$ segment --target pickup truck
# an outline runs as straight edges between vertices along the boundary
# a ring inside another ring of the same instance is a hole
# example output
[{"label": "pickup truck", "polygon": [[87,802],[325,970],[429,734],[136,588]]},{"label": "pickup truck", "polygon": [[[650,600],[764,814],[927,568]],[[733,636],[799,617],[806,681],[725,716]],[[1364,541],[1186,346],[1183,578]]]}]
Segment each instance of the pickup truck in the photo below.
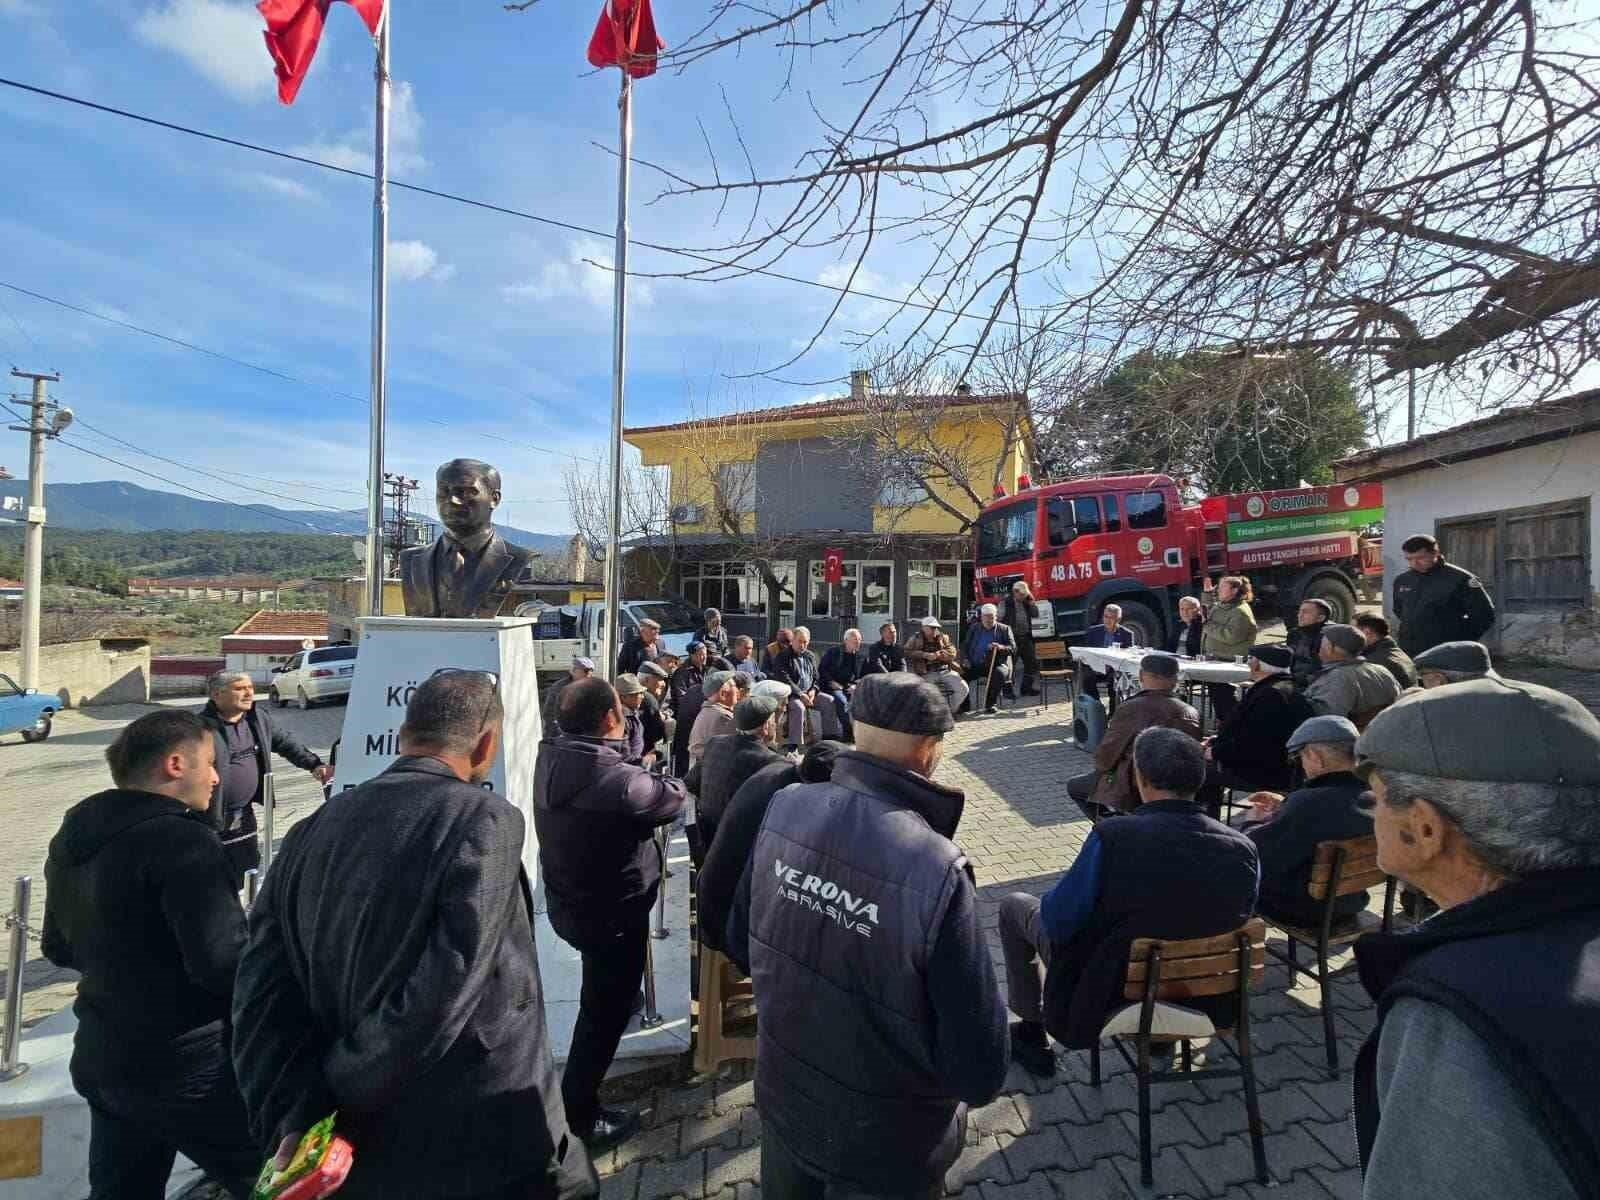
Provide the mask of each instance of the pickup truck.
[{"label": "pickup truck", "polygon": [[[518,608],[517,615],[539,618],[533,632],[536,669],[542,683],[567,673],[575,656],[587,656],[595,659],[603,674],[610,674],[599,660],[605,615],[604,600],[594,599],[575,606],[546,606],[529,603]],[[636,634],[642,619],[653,619],[661,625],[660,645],[681,656],[701,624],[702,615],[682,602],[664,599],[622,601],[619,607],[619,622],[623,643]]]},{"label": "pickup truck", "polygon": [[62,705],[55,694],[40,694],[35,688],[24,689],[5,674],[0,674],[0,734],[20,732],[24,741],[30,743],[42,741],[49,737],[52,727],[53,715]]}]

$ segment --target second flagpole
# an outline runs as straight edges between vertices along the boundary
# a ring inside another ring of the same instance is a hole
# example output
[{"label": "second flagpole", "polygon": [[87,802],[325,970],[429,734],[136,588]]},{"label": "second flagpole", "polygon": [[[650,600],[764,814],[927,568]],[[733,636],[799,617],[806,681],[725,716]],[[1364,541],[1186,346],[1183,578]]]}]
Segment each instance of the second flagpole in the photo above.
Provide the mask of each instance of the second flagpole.
[{"label": "second flagpole", "polygon": [[385,573],[383,527],[383,489],[386,413],[387,266],[388,208],[387,165],[391,85],[390,74],[390,31],[394,0],[385,2],[376,39],[376,75],[372,276],[372,305],[368,496],[365,565],[367,587],[366,608],[369,615],[382,616]]},{"label": "second flagpole", "polygon": [[626,333],[628,221],[632,129],[631,118],[632,77],[623,68],[619,102],[620,153],[619,158],[618,207],[614,269],[614,325],[612,411],[609,466],[609,491],[610,495],[605,590],[605,637],[601,647],[606,659],[601,665],[604,677],[615,678],[620,639],[618,623],[622,583],[620,548],[622,492],[622,440]]}]

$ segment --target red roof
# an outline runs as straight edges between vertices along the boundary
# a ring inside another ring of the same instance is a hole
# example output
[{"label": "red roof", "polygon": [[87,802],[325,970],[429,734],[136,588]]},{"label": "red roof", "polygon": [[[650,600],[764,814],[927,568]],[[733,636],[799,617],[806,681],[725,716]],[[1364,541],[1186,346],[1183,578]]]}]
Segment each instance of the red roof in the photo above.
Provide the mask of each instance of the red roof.
[{"label": "red roof", "polygon": [[933,410],[947,408],[1011,406],[1022,403],[1024,398],[1020,393],[1004,394],[963,394],[898,396],[870,395],[862,399],[847,396],[821,401],[738,412],[671,424],[628,428],[623,435],[647,434],[743,424],[766,424],[778,422],[856,415],[871,411],[876,404],[892,404],[896,407]]},{"label": "red roof", "polygon": [[292,636],[302,638],[326,639],[329,632],[328,613],[321,610],[263,610],[258,611],[236,628],[230,636]]},{"label": "red roof", "polygon": [[21,581],[13,580],[4,577],[0,577],[0,588],[11,588],[19,589],[24,586]]},{"label": "red roof", "polygon": [[[292,636],[251,637],[247,636],[225,635],[221,640],[221,649],[226,654],[259,654],[287,656],[299,652],[305,639]],[[318,648],[327,644],[326,634],[311,639]]]}]

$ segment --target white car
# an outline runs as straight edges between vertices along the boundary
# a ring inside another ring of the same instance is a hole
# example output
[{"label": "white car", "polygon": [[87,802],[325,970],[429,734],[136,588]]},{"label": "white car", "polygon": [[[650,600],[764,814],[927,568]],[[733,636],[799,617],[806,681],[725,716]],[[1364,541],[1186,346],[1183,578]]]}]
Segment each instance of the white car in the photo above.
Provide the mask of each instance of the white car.
[{"label": "white car", "polygon": [[283,706],[292,702],[301,710],[319,702],[342,698],[347,699],[351,689],[356,664],[357,648],[348,644],[301,651],[281,667],[274,668],[269,686],[269,696],[276,705]]}]

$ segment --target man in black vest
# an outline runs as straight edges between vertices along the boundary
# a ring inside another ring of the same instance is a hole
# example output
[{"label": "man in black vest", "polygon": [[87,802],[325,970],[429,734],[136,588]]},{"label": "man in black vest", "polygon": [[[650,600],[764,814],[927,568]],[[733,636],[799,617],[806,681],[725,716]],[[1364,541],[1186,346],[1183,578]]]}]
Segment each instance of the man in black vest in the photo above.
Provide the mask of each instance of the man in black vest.
[{"label": "man in black vest", "polygon": [[965,802],[962,792],[932,782],[944,735],[955,724],[941,691],[925,680],[904,673],[870,675],[858,686],[853,704],[858,749],[839,754],[830,782],[786,787],[770,804],[729,921],[730,941],[746,935],[759,1012],[756,1099],[762,1120],[762,1189],[765,1200],[822,1200],[823,1196],[938,1196],[964,1141],[965,1104],[985,1104],[1000,1092],[1007,1069],[1004,1011],[978,919],[974,884],[966,859],[952,841]]},{"label": "man in black vest", "polygon": [[1367,1200],[1428,1196],[1589,1197],[1600,1194],[1600,1042],[1595,1033],[1600,1009],[1600,723],[1575,699],[1553,690],[1499,678],[1484,678],[1410,694],[1375,718],[1358,743],[1359,769],[1372,785],[1379,866],[1425,892],[1442,911],[1404,935],[1371,934],[1354,946],[1362,982],[1377,1003],[1378,1023],[1356,1060],[1355,1115]]},{"label": "man in black vest", "polygon": [[1209,813],[1220,812],[1221,789],[1288,792],[1296,780],[1287,753],[1288,741],[1297,729],[1316,714],[1291,678],[1291,652],[1280,644],[1259,644],[1252,647],[1248,661],[1251,683],[1234,709],[1205,745],[1210,768],[1202,800]]},{"label": "man in black vest", "polygon": [[[1141,804],[1132,813],[1099,821],[1089,833],[1072,867],[1043,899],[1017,892],[1001,901],[998,927],[1008,975],[1009,1008],[1021,1019],[1012,1028],[1012,1052],[1017,1061],[1036,1076],[1049,1077],[1057,1070],[1046,1029],[1070,1049],[1096,1045],[1105,1021],[1120,1004],[1131,942],[1140,937],[1183,939],[1220,935],[1243,925],[1254,911],[1258,884],[1257,851],[1247,836],[1203,814],[1195,798],[1206,774],[1200,744],[1179,729],[1152,727],[1139,734],[1133,749],[1134,778]],[[1232,996],[1194,1001],[1220,1025],[1232,1025]]]}]

